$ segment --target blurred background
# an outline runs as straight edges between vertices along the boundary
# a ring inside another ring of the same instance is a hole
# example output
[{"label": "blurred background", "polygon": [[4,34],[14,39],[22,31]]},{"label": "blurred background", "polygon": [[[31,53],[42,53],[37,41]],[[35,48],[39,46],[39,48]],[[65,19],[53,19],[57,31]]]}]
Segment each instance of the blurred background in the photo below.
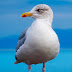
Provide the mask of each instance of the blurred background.
[{"label": "blurred background", "polygon": [[[30,26],[34,20],[34,19],[28,17],[26,18],[21,18],[21,14],[25,12],[29,12],[35,5],[40,4],[45,4],[49,5],[52,9],[54,14],[53,24],[52,25],[54,26],[52,26],[55,31],[57,34],[59,38],[60,44],[60,52],[58,56],[56,58],[49,62],[47,62],[46,67],[46,72],[72,72],[72,0],[0,0],[0,72],[6,72],[4,71],[9,72],[9,71],[12,72],[28,72],[28,67],[27,65],[23,63],[15,65],[13,64],[15,61],[15,50],[16,46],[19,36],[24,30],[26,28]],[[42,64],[38,64],[36,65],[32,65],[32,69],[31,72],[42,72]]]}]

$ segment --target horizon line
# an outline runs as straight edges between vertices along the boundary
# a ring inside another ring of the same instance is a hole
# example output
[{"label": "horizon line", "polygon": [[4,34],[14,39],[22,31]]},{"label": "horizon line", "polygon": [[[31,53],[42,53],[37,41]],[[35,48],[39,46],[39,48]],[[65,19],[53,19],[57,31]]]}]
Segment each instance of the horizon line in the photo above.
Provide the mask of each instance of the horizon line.
[{"label": "horizon line", "polygon": [[[16,49],[0,49],[0,51],[16,51]],[[72,48],[65,48],[67,49],[63,48],[60,48],[60,51],[65,50],[72,50]]]}]

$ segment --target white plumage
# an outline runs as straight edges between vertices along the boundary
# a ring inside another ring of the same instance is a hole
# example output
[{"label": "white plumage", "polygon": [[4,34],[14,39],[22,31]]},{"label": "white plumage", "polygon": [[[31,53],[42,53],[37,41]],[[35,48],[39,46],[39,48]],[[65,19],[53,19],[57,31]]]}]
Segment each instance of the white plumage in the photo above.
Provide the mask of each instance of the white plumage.
[{"label": "white plumage", "polygon": [[[59,52],[59,48],[60,46],[59,41],[57,35],[52,28],[52,25],[53,13],[51,9],[48,5],[42,4],[40,4],[36,6],[29,12],[33,14],[32,16],[35,20],[32,24],[27,30],[25,34],[26,39],[25,39],[24,43],[20,46],[16,53],[16,59],[17,57],[16,63],[24,62],[29,65],[33,64],[44,63],[53,59],[57,56]],[[38,12],[36,11],[39,9],[44,10],[40,12]],[[42,71],[45,72],[45,70]]]}]

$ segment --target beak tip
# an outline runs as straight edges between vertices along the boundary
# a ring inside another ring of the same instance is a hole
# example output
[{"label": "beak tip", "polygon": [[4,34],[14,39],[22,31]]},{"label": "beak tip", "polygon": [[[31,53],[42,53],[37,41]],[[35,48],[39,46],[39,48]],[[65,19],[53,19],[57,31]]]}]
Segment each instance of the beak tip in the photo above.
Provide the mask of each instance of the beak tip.
[{"label": "beak tip", "polygon": [[27,13],[24,13],[20,16],[22,17],[26,17],[34,15],[33,14],[29,12],[25,12]]}]

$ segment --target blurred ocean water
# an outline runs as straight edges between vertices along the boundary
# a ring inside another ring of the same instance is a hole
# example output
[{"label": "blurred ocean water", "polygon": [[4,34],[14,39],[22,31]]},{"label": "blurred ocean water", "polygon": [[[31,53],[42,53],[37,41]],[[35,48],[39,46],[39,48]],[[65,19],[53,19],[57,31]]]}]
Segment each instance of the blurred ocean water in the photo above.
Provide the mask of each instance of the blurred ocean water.
[{"label": "blurred ocean water", "polygon": [[[72,50],[61,50],[58,56],[54,59],[53,60],[46,63],[46,72],[72,72]],[[15,64],[17,65],[13,64],[15,61],[15,51],[0,51],[0,72],[28,72],[28,67],[25,63]],[[38,64],[36,65],[31,65],[32,69],[31,67],[31,72],[42,72],[42,64]]]}]

